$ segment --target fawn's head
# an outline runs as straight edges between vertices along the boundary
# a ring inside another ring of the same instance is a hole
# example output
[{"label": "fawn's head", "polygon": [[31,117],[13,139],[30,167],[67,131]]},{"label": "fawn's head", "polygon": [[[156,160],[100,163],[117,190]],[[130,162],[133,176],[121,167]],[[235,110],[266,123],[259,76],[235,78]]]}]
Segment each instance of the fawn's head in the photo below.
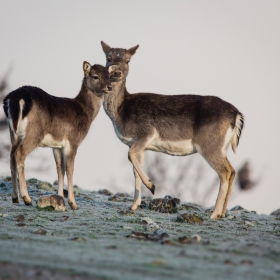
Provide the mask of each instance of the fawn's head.
[{"label": "fawn's head", "polygon": [[127,50],[128,49],[116,48],[112,48],[108,45],[102,41],[101,42],[102,48],[106,56],[106,67],[108,67],[112,65],[117,65],[119,66],[119,70],[122,71],[123,75],[127,77],[129,70],[129,63],[131,59],[131,58],[135,53],[139,46],[140,45],[137,45]]},{"label": "fawn's head", "polygon": [[96,64],[92,66],[88,63],[89,62],[84,61],[83,66],[84,73],[85,75],[84,80],[84,84],[88,90],[92,91],[94,93],[98,96],[100,97],[109,92],[112,91],[112,88],[109,76],[109,73],[107,69],[103,66]]}]

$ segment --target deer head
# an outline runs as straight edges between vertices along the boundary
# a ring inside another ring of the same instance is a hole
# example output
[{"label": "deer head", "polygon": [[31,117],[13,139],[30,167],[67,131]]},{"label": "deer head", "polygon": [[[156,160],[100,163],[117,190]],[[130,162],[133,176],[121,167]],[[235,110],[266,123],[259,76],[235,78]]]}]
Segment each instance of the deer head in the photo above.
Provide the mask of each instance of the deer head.
[{"label": "deer head", "polygon": [[116,48],[112,48],[108,45],[102,41],[101,42],[102,48],[106,56],[106,67],[108,67],[112,65],[117,65],[119,66],[119,70],[122,71],[123,75],[127,77],[129,70],[129,63],[132,57],[135,53],[139,46],[140,45],[137,45],[127,50],[128,49]]}]

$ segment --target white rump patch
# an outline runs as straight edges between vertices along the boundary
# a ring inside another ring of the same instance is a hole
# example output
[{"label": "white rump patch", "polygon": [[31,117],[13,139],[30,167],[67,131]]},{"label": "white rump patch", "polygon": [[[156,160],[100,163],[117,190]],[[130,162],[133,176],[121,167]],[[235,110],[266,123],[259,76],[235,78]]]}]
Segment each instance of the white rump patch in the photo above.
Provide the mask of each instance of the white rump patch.
[{"label": "white rump patch", "polygon": [[228,147],[231,142],[232,136],[233,138],[234,130],[230,127],[229,127],[225,135],[224,142],[222,149],[222,151],[221,149],[223,155],[226,156]]},{"label": "white rump patch", "polygon": [[15,133],[15,131],[13,127],[13,122],[12,117],[10,111],[10,100],[7,100],[8,113],[8,117],[7,118],[8,124],[10,128],[10,130],[11,130],[14,135]]}]

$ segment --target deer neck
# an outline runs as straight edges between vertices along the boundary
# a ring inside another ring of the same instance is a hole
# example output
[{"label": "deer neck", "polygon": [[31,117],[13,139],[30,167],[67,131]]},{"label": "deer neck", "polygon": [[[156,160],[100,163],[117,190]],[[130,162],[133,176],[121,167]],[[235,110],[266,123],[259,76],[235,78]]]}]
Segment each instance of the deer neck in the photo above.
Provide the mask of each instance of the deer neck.
[{"label": "deer neck", "polygon": [[102,103],[103,99],[103,97],[99,97],[94,93],[86,87],[86,86],[83,81],[83,83],[81,89],[75,100],[78,101],[83,108],[83,111],[87,114],[92,122],[98,113]]},{"label": "deer neck", "polygon": [[126,81],[121,81],[113,84],[113,92],[110,93],[105,95],[104,98],[103,106],[106,113],[110,118],[114,124],[116,124],[120,121],[120,117],[118,113],[118,108],[123,104],[125,97],[128,93],[126,89],[125,82]]}]

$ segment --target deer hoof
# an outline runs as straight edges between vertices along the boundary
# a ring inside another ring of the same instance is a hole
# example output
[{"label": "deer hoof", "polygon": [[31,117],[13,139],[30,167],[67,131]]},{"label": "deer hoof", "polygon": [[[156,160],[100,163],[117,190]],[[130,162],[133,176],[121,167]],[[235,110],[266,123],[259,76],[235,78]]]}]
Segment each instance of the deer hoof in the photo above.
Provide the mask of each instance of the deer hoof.
[{"label": "deer hoof", "polygon": [[19,203],[19,198],[17,196],[16,198],[12,198],[12,203]]},{"label": "deer hoof", "polygon": [[75,204],[72,202],[68,202],[68,203],[72,210],[77,210],[77,208],[76,204]]},{"label": "deer hoof", "polygon": [[139,205],[133,204],[131,207],[132,212],[133,211],[136,211],[138,209]]},{"label": "deer hoof", "polygon": [[28,198],[25,196],[21,198],[23,199],[25,205],[30,206],[32,205],[32,201],[28,195]]},{"label": "deer hoof", "polygon": [[152,188],[150,190],[154,196],[155,190],[155,185],[152,185]]},{"label": "deer hoof", "polygon": [[214,219],[219,220],[222,218],[222,215],[213,213],[210,217],[210,219]]}]

